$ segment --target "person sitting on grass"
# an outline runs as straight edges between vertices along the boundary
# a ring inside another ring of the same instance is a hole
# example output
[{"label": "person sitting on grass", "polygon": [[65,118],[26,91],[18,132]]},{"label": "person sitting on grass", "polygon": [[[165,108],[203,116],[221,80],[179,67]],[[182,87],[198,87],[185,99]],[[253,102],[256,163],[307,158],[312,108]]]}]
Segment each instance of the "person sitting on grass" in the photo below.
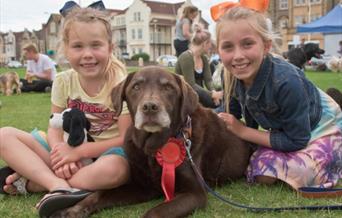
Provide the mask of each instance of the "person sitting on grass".
[{"label": "person sitting on grass", "polygon": [[[251,157],[249,166],[246,173],[248,181],[266,184],[272,184],[277,181],[285,182],[298,191],[301,187],[321,187],[330,188],[336,185],[342,177],[342,114],[341,110],[335,101],[306,78],[304,72],[270,53],[274,35],[268,26],[266,17],[263,12],[249,7],[231,5],[219,19],[216,28],[217,35],[218,52],[225,68],[225,86],[226,112],[218,114],[226,124],[227,128],[240,138],[249,142],[255,146],[256,150]],[[232,109],[237,107],[241,109],[239,113]],[[244,121],[240,120],[243,115]]]},{"label": "person sitting on grass", "polygon": [[57,72],[54,62],[46,55],[39,53],[36,45],[32,43],[28,43],[23,48],[23,55],[27,61],[27,68],[25,76],[25,79],[21,79],[22,84],[21,91],[24,92],[32,92],[30,91],[39,92],[50,92],[51,90],[52,84]]},{"label": "person sitting on grass", "polygon": [[[59,113],[68,108],[77,108],[85,112],[86,116],[91,123],[90,134],[95,141],[84,143],[74,148],[70,147],[63,139],[63,129],[49,127],[47,133],[47,142],[41,139],[40,135],[35,131],[28,133],[12,127],[4,127],[0,129],[0,137],[7,140],[0,140],[0,156],[8,166],[0,169],[0,192],[13,195],[19,193],[32,192],[49,191],[37,205],[40,217],[48,217],[56,211],[73,205],[90,194],[90,191],[115,188],[125,183],[129,178],[129,166],[122,147],[125,133],[131,121],[126,105],[119,118],[114,116],[114,110],[110,98],[112,88],[126,77],[125,67],[112,55],[113,49],[111,26],[106,13],[92,8],[76,8],[69,12],[64,21],[63,28],[61,51],[70,63],[72,69],[59,73],[54,81],[51,94],[51,113]],[[94,162],[85,166],[79,161],[83,158],[93,158]]]}]

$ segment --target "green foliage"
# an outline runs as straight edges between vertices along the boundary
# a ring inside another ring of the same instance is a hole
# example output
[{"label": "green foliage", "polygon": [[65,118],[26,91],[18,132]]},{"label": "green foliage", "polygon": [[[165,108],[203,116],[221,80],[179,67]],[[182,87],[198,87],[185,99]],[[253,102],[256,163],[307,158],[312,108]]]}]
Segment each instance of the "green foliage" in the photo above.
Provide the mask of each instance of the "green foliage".
[{"label": "green foliage", "polygon": [[[220,194],[233,201],[239,203],[259,207],[275,207],[292,206],[315,205],[334,205],[341,204],[342,198],[324,199],[306,199],[299,196],[293,190],[283,183],[279,183],[273,186],[253,185],[246,184],[245,180],[241,180],[217,189]],[[22,95],[4,96],[0,94],[0,100],[2,103],[0,110],[0,127],[11,126],[27,131],[31,131],[34,127],[46,131],[50,113],[50,93],[23,93]],[[257,218],[261,216],[265,218],[282,217],[292,218],[303,217],[319,218],[322,217],[336,218],[341,217],[341,211],[320,211],[314,212],[304,211],[300,211],[276,213],[254,213],[235,208],[218,200],[209,194],[208,207],[204,210],[199,210],[189,217],[198,218],[209,218],[207,217],[224,218],[228,217],[237,218]],[[0,217],[15,218],[37,217],[37,212],[34,206],[41,198],[44,194],[30,194],[27,196],[8,196],[0,195]],[[158,199],[145,203],[136,205],[117,207],[103,210],[92,217],[101,218],[111,217],[134,218],[142,216],[145,211],[161,203],[164,199]],[[327,72],[306,72],[307,77],[323,90],[329,87],[335,87],[342,90],[342,74],[338,74]],[[14,69],[23,77],[25,69]],[[128,68],[128,72],[136,71],[139,68]],[[0,68],[0,73],[9,71],[8,69]],[[0,167],[6,164],[0,160]],[[7,140],[0,137],[0,141]]]},{"label": "green foliage", "polygon": [[137,60],[135,61],[139,60],[140,57],[142,57],[144,61],[145,62],[149,61],[150,57],[148,54],[143,52],[143,53],[136,54],[131,57],[131,60]]}]

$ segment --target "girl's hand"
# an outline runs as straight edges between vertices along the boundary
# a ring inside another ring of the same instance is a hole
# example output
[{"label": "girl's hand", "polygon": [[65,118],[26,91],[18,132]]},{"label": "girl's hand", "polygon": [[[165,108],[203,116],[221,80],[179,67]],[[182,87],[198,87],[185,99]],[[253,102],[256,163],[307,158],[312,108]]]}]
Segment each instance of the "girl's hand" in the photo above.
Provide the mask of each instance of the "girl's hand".
[{"label": "girl's hand", "polygon": [[64,145],[55,146],[52,150],[50,155],[51,161],[51,165],[53,170],[56,170],[64,165],[68,163],[75,162],[79,161],[81,158],[77,152],[76,153],[76,149],[64,144]]},{"label": "girl's hand", "polygon": [[223,91],[217,91],[213,90],[212,93],[212,98],[215,104],[215,105],[219,105],[220,104],[220,100],[222,100],[223,96]]},{"label": "girl's hand", "polygon": [[218,115],[226,124],[227,129],[234,133],[235,135],[240,136],[241,132],[242,133],[246,126],[242,122],[235,118],[232,114],[224,113],[219,113]]},{"label": "girl's hand", "polygon": [[65,179],[70,179],[77,171],[83,167],[82,163],[80,162],[72,162],[74,163],[70,163],[66,164],[59,168],[55,170],[54,169],[54,173],[60,178]]}]

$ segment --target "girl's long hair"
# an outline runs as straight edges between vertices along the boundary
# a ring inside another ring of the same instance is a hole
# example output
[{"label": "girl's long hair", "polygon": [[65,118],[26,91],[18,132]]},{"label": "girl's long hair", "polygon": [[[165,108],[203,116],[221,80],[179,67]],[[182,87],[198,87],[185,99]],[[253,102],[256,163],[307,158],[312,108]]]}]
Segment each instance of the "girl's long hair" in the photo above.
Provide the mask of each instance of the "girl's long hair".
[{"label": "girl's long hair", "polygon": [[[279,37],[275,35],[265,14],[246,8],[240,6],[236,6],[227,10],[225,14],[221,17],[217,23],[216,30],[216,36],[217,46],[219,46],[220,38],[219,39],[221,30],[225,27],[227,21],[236,21],[242,19],[247,21],[250,25],[261,37],[265,43],[271,41],[272,41],[272,47],[274,51],[279,50],[277,45],[275,41]],[[229,114],[229,103],[231,98],[234,94],[234,92],[237,80],[225,67],[224,70],[224,82],[225,104],[225,109]]]}]

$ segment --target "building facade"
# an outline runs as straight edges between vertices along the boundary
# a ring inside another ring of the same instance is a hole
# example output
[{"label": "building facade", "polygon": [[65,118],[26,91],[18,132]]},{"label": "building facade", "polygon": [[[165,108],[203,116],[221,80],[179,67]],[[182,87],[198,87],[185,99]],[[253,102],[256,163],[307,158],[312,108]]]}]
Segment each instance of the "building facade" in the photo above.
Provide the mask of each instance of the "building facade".
[{"label": "building facade", "polygon": [[[115,44],[115,54],[120,58],[124,56],[130,57],[135,54],[143,52],[149,54],[151,60],[155,60],[158,56],[166,54],[174,54],[173,41],[175,29],[176,19],[181,16],[182,10],[186,5],[193,5],[191,0],[175,4],[160,2],[140,0],[135,0],[128,8],[124,10],[108,9],[112,27],[113,35],[113,41]],[[5,63],[11,60],[21,60],[22,53],[21,46],[28,42],[36,42],[41,52],[47,54],[53,58],[56,58],[58,47],[59,34],[62,23],[62,16],[58,14],[51,14],[46,24],[43,24],[38,36],[34,31],[30,33],[26,29],[22,32],[15,33],[11,32],[0,34],[0,49],[2,45],[4,53],[0,53],[0,64],[2,59]],[[196,22],[201,22],[206,29],[209,24],[199,15]]]},{"label": "building facade", "polygon": [[[178,3],[170,3],[142,0],[134,0],[132,4],[124,10],[108,9],[113,33],[113,41],[115,44],[115,55],[120,58],[124,57],[128,58],[136,54],[143,52],[149,54],[150,60],[154,60],[161,55],[168,54],[175,54],[173,43],[176,20],[181,16],[184,6],[193,5],[192,0],[188,0]],[[296,27],[301,24],[308,23],[317,19],[329,12],[333,7],[341,2],[341,0],[272,0],[269,5],[268,14],[272,22],[274,31],[280,36],[279,43],[281,51],[285,51],[299,43],[302,39],[320,44],[320,47],[324,48],[324,39],[323,35],[318,33],[312,34],[296,34]],[[58,47],[59,34],[62,22],[62,16],[59,14],[51,14],[46,23],[42,25],[42,30],[29,32],[26,28],[23,32],[16,32],[0,33],[0,66],[11,60],[17,60],[22,61],[22,46],[28,42],[33,42],[37,44],[40,52],[45,53],[55,59]],[[208,28],[208,22],[203,19],[200,13],[195,22],[200,23],[206,28]]]},{"label": "building facade", "polygon": [[341,3],[341,0],[275,0],[270,2],[268,13],[273,25],[274,30],[278,33],[281,39],[279,44],[280,44],[281,51],[286,51],[292,47],[298,45],[303,39],[307,42],[311,42],[318,43],[320,47],[324,48],[324,38],[322,34],[318,33],[305,34],[305,33],[300,34],[296,33],[296,27],[302,24],[309,23],[323,16],[333,9],[337,4]]}]

